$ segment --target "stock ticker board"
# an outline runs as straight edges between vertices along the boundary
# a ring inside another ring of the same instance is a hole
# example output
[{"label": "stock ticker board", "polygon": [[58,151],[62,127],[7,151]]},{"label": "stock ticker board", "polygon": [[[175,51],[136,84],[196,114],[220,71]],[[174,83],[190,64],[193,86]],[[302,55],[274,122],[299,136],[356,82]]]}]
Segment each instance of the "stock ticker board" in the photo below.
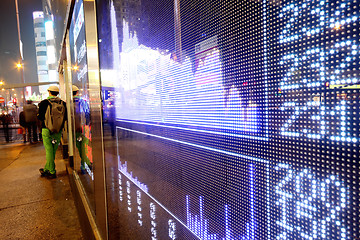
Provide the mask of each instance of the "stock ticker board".
[{"label": "stock ticker board", "polygon": [[[318,239],[351,240],[360,238],[359,217],[359,100],[359,53],[359,2],[355,0],[251,1],[148,1],[113,1],[98,3],[98,14],[100,61],[102,82],[113,81],[113,101],[116,120],[116,171],[107,166],[107,183],[116,180],[115,188],[108,193],[108,207],[117,211],[109,211],[109,228],[109,238],[156,239],[254,240],[259,239]],[[112,166],[110,157],[104,161]]]}]

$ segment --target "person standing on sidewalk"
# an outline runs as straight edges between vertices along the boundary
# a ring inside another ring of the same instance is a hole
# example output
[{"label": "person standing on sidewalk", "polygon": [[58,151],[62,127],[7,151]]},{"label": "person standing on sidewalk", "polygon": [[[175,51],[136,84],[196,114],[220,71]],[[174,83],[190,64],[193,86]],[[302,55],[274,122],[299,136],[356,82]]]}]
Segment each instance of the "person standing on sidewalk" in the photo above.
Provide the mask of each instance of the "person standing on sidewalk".
[{"label": "person standing on sidewalk", "polygon": [[8,143],[10,142],[12,137],[11,134],[11,130],[9,126],[12,122],[12,118],[10,114],[6,113],[5,115],[4,113],[0,115],[0,120],[2,121],[4,133],[6,142]]},{"label": "person standing on sidewalk", "polygon": [[67,118],[66,107],[66,103],[58,97],[59,92],[59,88],[56,86],[51,86],[48,88],[49,96],[47,99],[42,100],[39,104],[39,111],[38,118],[42,123],[42,134],[43,144],[45,148],[46,154],[46,163],[44,167],[39,169],[41,176],[46,177],[51,179],[56,178],[55,161],[55,157],[56,151],[60,143],[62,131],[65,122]]},{"label": "person standing on sidewalk", "polygon": [[27,139],[27,133],[26,135],[27,129],[28,128],[25,120],[24,111],[21,111],[19,115],[19,122],[22,132],[23,138],[23,142],[26,143]]},{"label": "person standing on sidewalk", "polygon": [[28,139],[30,143],[35,143],[38,141],[37,124],[38,107],[34,104],[32,100],[27,100],[27,104],[23,107],[23,109],[25,120],[28,130]]}]

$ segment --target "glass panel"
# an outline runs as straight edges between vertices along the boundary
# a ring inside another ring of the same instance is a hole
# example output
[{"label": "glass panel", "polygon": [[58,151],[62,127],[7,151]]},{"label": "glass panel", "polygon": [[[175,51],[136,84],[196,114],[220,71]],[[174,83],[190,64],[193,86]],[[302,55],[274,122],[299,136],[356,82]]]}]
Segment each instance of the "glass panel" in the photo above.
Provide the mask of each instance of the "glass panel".
[{"label": "glass panel", "polygon": [[134,0],[97,1],[101,76],[104,111],[104,129],[109,239],[333,239],[359,239],[359,234],[359,136],[359,9],[357,0],[341,1],[324,0],[312,1],[268,1]]},{"label": "glass panel", "polygon": [[75,146],[74,153],[75,168],[79,171],[79,176],[91,205],[95,210],[94,197],[94,184],[92,148],[91,121],[89,102],[89,86],[87,60],[87,49],[85,36],[84,15],[83,1],[76,1],[69,32],[70,48],[72,70],[73,92],[73,108],[74,112],[73,119],[73,128],[75,132],[74,137]]}]

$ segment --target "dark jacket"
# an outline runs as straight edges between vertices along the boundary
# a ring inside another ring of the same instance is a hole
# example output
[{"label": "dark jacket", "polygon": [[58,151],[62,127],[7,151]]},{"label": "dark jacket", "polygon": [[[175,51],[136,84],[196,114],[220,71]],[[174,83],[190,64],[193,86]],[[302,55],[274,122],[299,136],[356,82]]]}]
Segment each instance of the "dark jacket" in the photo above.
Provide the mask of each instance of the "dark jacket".
[{"label": "dark jacket", "polygon": [[[41,101],[38,105],[39,109],[38,118],[41,122],[41,126],[42,128],[46,128],[45,123],[44,123],[46,111],[49,105],[51,108],[51,105],[49,101],[47,100],[55,97],[48,97],[48,98]],[[62,127],[63,129],[64,125],[64,124],[67,119],[67,111],[65,111],[64,121]],[[61,100],[61,101],[65,108],[66,110],[66,104],[65,102]]]},{"label": "dark jacket", "polygon": [[38,107],[34,104],[26,104],[25,106],[24,104],[23,111],[26,123],[35,124],[37,120],[38,111]]},{"label": "dark jacket", "polygon": [[21,111],[19,115],[19,122],[20,126],[25,127],[27,127],[27,124],[25,120],[25,115],[23,111]]}]

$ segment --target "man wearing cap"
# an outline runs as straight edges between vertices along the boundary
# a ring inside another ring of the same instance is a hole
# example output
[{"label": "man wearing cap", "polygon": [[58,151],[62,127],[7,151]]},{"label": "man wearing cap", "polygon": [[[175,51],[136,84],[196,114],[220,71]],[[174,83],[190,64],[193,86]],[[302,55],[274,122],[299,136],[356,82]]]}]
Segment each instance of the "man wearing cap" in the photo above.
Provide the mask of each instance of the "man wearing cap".
[{"label": "man wearing cap", "polygon": [[[55,161],[55,157],[56,151],[60,143],[62,130],[57,133],[51,132],[45,125],[45,115],[49,106],[51,109],[51,105],[50,101],[60,101],[63,105],[66,110],[66,105],[64,101],[61,100],[58,96],[59,92],[59,88],[56,86],[51,86],[48,88],[49,96],[47,99],[42,100],[39,104],[39,111],[38,118],[41,122],[42,134],[43,143],[45,148],[46,154],[46,163],[44,167],[39,169],[41,176],[46,177],[51,179],[56,178]],[[66,111],[65,111],[62,125],[61,130],[64,126],[64,122],[66,121],[67,117]]]}]

